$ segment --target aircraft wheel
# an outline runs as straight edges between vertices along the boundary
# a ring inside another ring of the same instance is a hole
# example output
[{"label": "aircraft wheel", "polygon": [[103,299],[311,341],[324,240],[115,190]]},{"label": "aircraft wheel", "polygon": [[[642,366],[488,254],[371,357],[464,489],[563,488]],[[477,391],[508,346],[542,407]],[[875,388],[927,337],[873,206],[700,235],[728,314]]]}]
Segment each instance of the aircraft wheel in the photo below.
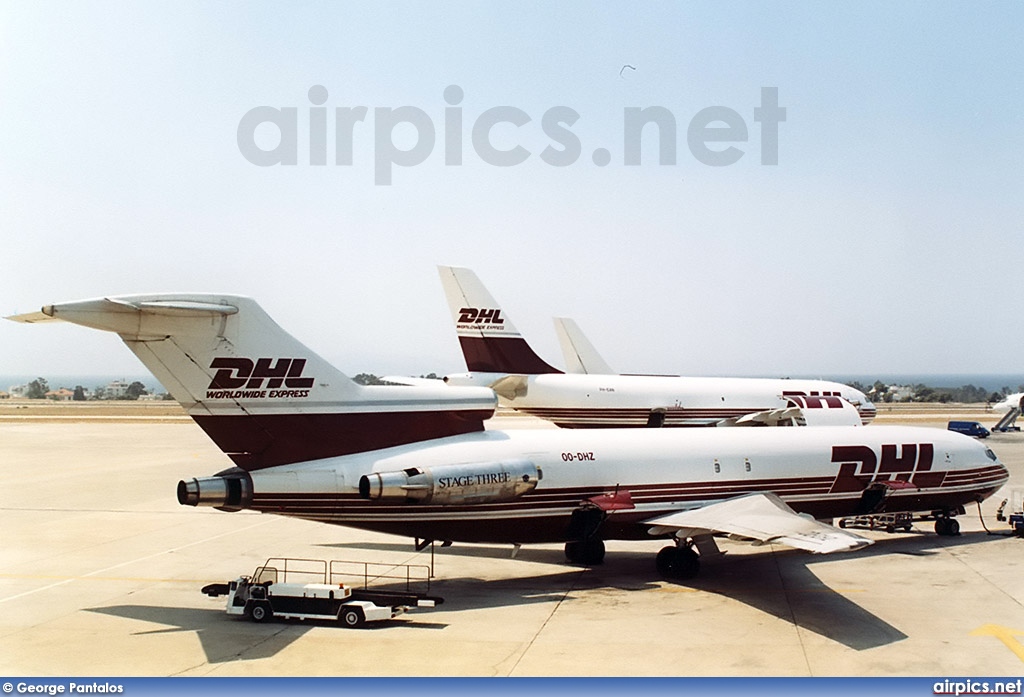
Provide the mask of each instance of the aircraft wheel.
[{"label": "aircraft wheel", "polygon": [[568,561],[573,564],[580,564],[589,566],[602,564],[605,556],[605,545],[602,539],[596,538],[591,538],[583,541],[576,540],[565,543],[565,554]]},{"label": "aircraft wheel", "polygon": [[357,607],[343,607],[341,612],[340,619],[342,623],[345,626],[349,628],[360,628],[364,623],[365,619],[362,609]]},{"label": "aircraft wheel", "polygon": [[691,547],[679,547],[669,546],[659,551],[656,560],[657,569],[663,577],[675,579],[689,579],[698,575],[700,567],[699,555]]},{"label": "aircraft wheel", "polygon": [[941,536],[955,536],[959,534],[960,527],[958,521],[953,518],[937,518],[935,525],[935,532]]},{"label": "aircraft wheel", "polygon": [[598,565],[602,564],[605,556],[606,550],[603,540],[596,538],[592,538],[585,543],[585,562],[589,565]]},{"label": "aircraft wheel", "polygon": [[273,612],[268,603],[264,602],[258,602],[253,604],[250,610],[250,617],[254,622],[261,623],[266,621],[272,618]]}]

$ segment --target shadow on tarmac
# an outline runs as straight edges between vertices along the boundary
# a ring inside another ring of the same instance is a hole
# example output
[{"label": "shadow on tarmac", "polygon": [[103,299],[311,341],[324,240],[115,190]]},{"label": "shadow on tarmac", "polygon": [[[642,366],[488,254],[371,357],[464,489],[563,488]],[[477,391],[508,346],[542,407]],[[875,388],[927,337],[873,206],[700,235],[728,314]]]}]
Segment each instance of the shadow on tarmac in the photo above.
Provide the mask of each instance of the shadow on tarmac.
[{"label": "shadow on tarmac", "polygon": [[[522,548],[518,560],[559,566],[555,570],[494,580],[466,576],[435,579],[432,592],[445,598],[444,610],[463,611],[547,603],[573,602],[575,594],[604,589],[656,592],[669,584],[726,597],[858,651],[890,645],[908,637],[902,631],[825,585],[811,570],[816,563],[836,559],[779,547],[750,554],[720,556],[705,561],[699,578],[671,583],[656,577],[652,552],[611,551],[602,565],[589,568],[566,566],[562,550],[547,548]],[[140,635],[168,632],[196,632],[209,664],[273,657],[316,626],[335,627],[341,633],[386,631],[397,624],[407,628],[438,630],[449,626],[413,614],[352,631],[329,622],[276,621],[260,624],[227,616],[220,605],[215,609],[189,609],[132,605],[90,608],[91,612],[161,625],[167,628],[136,632]],[[939,537],[931,533],[911,532],[878,539],[876,544],[851,554],[861,558],[897,554],[921,557],[922,563],[944,550],[996,538],[975,531],[955,537]],[[437,557],[452,556],[511,560],[508,545],[457,545],[436,550]],[[411,545],[396,542],[366,545],[338,544],[324,547],[409,553]],[[686,603],[688,596],[676,594],[665,602]],[[675,604],[673,612],[686,611]]]},{"label": "shadow on tarmac", "polygon": [[[664,581],[654,571],[654,552],[610,552],[602,565],[583,570],[571,567],[564,573],[499,581],[479,581],[489,589],[478,591],[460,584],[452,599],[461,606],[492,607],[509,604],[499,598],[531,588],[554,597],[564,597],[568,577],[580,574],[571,586],[572,591],[605,588],[640,591],[657,589],[666,583],[727,597],[858,651],[886,646],[908,638],[905,633],[824,584],[811,570],[816,563],[836,560],[840,555],[813,555],[786,547],[777,547],[753,554],[725,555],[704,561],[700,577],[685,581]],[[883,557],[894,554],[926,558],[938,555],[941,550],[1000,538],[983,532],[969,532],[953,537],[940,537],[929,531],[914,530],[877,539],[875,544],[851,554],[859,558]],[[442,561],[445,555],[483,558],[510,559],[510,547],[498,545],[455,545],[436,549],[437,560]],[[549,547],[541,549],[522,548],[517,556],[518,560],[565,565],[563,551]],[[412,545],[395,542],[366,546],[342,544],[330,547],[372,549],[391,552],[409,552]],[[444,579],[437,587],[458,583],[459,579]]]}]

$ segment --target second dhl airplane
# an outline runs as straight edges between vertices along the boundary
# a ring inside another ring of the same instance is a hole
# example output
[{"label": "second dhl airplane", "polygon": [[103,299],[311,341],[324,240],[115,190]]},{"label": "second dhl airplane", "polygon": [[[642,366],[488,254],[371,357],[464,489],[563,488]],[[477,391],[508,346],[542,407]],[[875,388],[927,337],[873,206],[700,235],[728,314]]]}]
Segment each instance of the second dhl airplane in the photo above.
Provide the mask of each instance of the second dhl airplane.
[{"label": "second dhl airplane", "polygon": [[25,322],[61,320],[116,333],[234,464],[213,475],[178,482],[179,503],[235,511],[245,509],[431,540],[503,543],[564,542],[569,561],[592,564],[603,560],[606,539],[662,539],[670,541],[657,555],[657,568],[666,576],[685,579],[698,573],[701,555],[716,552],[714,536],[790,546],[819,553],[856,549],[872,541],[818,520],[876,512],[921,512],[934,519],[938,534],[956,534],[965,505],[985,499],[1007,482],[1008,472],[991,450],[969,437],[943,430],[894,426],[724,429],[485,430],[484,422],[496,408],[494,392],[479,387],[359,386],[276,324],[253,299],[231,295],[177,293],[110,297],[45,306],[41,312],[10,318]]},{"label": "second dhl airplane", "polygon": [[555,322],[570,371],[565,373],[549,365],[534,352],[472,270],[441,265],[439,272],[469,373],[445,376],[447,384],[491,386],[505,405],[567,428],[661,426],[720,426],[787,423],[796,420],[806,425],[868,423],[875,417],[876,409],[863,392],[839,383],[824,380],[636,375],[615,375],[569,319]]}]

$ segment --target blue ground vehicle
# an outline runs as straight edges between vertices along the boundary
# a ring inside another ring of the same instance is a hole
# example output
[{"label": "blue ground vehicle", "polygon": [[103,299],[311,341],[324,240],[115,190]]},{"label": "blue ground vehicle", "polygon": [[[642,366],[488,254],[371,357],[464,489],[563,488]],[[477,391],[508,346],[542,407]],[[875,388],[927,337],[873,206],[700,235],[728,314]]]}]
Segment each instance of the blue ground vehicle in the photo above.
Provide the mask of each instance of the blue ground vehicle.
[{"label": "blue ground vehicle", "polygon": [[990,431],[979,422],[973,421],[948,421],[948,430],[979,438],[984,438],[990,436]]}]

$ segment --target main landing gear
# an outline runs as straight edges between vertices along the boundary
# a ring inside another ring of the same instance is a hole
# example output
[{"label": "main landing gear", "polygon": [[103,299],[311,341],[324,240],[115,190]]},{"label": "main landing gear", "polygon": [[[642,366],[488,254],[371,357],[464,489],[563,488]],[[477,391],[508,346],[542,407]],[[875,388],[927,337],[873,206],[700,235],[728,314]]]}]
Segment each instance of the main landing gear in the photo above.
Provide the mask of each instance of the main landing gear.
[{"label": "main landing gear", "polygon": [[947,516],[936,517],[935,524],[935,533],[941,536],[955,536],[959,535],[960,527],[958,522],[955,518]]},{"label": "main landing gear", "polygon": [[664,577],[672,579],[690,579],[698,575],[700,568],[700,560],[697,552],[691,542],[683,542],[676,546],[667,546],[661,549],[656,558],[657,571]]}]

